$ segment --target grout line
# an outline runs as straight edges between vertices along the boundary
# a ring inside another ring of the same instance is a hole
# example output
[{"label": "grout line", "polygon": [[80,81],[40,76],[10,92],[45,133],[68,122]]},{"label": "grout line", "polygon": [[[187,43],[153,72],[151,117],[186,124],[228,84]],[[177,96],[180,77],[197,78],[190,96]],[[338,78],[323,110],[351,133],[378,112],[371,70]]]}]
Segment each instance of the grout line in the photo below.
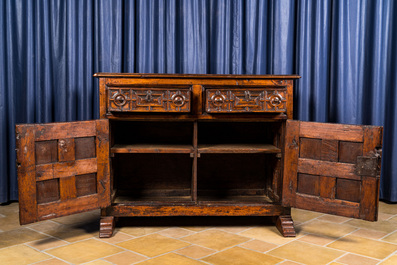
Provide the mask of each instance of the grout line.
[{"label": "grout line", "polygon": [[[68,264],[73,264],[69,262],[53,255],[44,251],[39,251],[40,253],[50,256],[50,258],[49,259],[45,259],[48,260],[52,258],[56,258],[54,259],[60,260]],[[30,248],[34,249],[36,249],[32,247],[28,245],[27,246],[25,242],[25,246],[26,246]],[[44,261],[45,261],[45,260],[41,260]],[[35,263],[30,263],[33,264]]]},{"label": "grout line", "polygon": [[[52,258],[63,261],[68,264],[70,263],[50,254],[46,253],[46,251],[80,242],[86,241],[92,239],[114,246],[124,251],[94,260],[88,261],[89,262],[100,260],[104,258],[126,252],[134,253],[147,258],[146,261],[161,256],[172,253],[208,264],[207,262],[200,260],[206,257],[211,256],[235,247],[239,247],[260,253],[268,253],[268,252],[295,241],[299,241],[299,239],[306,235],[319,235],[314,233],[301,232],[297,237],[282,244],[276,244],[263,240],[239,234],[255,227],[249,227],[246,229],[235,233],[223,230],[222,228],[214,227],[209,227],[200,231],[195,231],[177,226],[174,227],[186,230],[193,233],[179,238],[163,235],[172,239],[188,243],[189,245],[175,250],[152,257],[148,257],[140,253],[135,252],[117,245],[116,244],[135,239],[159,233],[173,227],[168,227],[158,231],[142,235],[137,237],[121,231],[116,232],[131,236],[131,238],[114,243],[105,242],[95,236],[71,242],[65,240],[49,234],[45,232],[38,231],[29,226],[30,227],[23,227],[28,229],[47,236],[49,238],[54,238],[66,243],[66,245],[50,248],[42,251],[26,244],[44,239],[38,239],[2,248],[5,249],[20,245],[26,246],[39,252],[50,256],[48,260]],[[215,229],[234,235],[244,236],[249,239],[249,240],[221,250],[214,250],[215,252],[197,259],[180,254],[175,252],[191,246],[197,246],[202,248],[211,249],[200,245],[193,244],[190,242],[186,242],[183,238],[213,229]],[[345,253],[329,263],[335,262],[348,254],[352,254],[366,258],[375,259],[374,257],[366,256],[352,252],[347,252],[343,250],[336,249],[329,247],[329,245],[347,236],[351,235],[355,232],[361,229],[367,229],[365,228],[357,227],[353,225],[347,224],[355,230],[337,238],[324,246],[309,242],[304,242],[312,245],[340,251]],[[256,250],[243,247],[242,244],[253,241],[254,239],[275,245],[275,247],[265,252],[261,252]],[[321,215],[301,223],[299,223],[299,227],[312,222],[316,220],[333,223],[337,225],[344,224],[345,226],[347,222],[354,219],[347,220],[341,223],[317,219],[325,215]],[[396,243],[384,241],[382,240],[397,231],[395,230],[378,239],[368,238],[364,236],[357,236],[365,239],[372,240],[382,243],[387,243],[396,245]],[[378,264],[397,254],[397,251],[395,251],[380,261]],[[277,264],[279,264],[290,260],[275,256],[284,260]],[[395,215],[385,220],[381,220],[386,222],[392,218],[396,217],[397,215]],[[43,260],[30,264],[34,264],[47,260]],[[139,263],[145,261],[139,261]],[[299,264],[299,262],[293,261]]]}]

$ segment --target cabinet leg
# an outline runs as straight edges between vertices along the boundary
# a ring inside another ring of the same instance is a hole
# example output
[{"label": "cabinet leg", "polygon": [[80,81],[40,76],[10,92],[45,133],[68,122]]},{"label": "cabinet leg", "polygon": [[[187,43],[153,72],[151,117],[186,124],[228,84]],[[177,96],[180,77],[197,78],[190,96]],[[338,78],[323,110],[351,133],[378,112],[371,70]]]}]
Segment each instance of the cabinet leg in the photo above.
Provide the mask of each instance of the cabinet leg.
[{"label": "cabinet leg", "polygon": [[283,216],[279,216],[275,217],[275,223],[277,228],[284,237],[295,237],[296,235],[293,222],[291,215],[281,215]]},{"label": "cabinet leg", "polygon": [[114,230],[115,224],[115,220],[114,216],[102,216],[100,220],[100,226],[99,237],[102,238],[110,238],[112,235]]}]

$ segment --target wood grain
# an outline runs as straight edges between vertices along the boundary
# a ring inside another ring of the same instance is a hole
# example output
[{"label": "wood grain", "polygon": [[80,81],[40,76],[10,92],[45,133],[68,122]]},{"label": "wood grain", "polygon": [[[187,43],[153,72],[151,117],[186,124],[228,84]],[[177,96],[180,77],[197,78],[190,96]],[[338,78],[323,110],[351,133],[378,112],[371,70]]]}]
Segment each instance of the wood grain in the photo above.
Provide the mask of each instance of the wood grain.
[{"label": "wood grain", "polygon": [[57,139],[61,139],[81,137],[85,137],[95,135],[96,131],[95,124],[91,121],[82,121],[78,122],[68,122],[58,123],[36,124],[35,127],[35,141],[41,141]]},{"label": "wood grain", "polygon": [[284,150],[284,164],[283,173],[284,171],[283,183],[282,202],[284,206],[295,206],[295,199],[297,187],[298,162],[299,152],[299,133],[300,123],[299,121],[287,120],[286,123],[286,128]]},{"label": "wood grain", "polygon": [[96,158],[89,158],[91,159],[86,159],[67,162],[63,162],[52,164],[45,164],[36,166],[36,180],[39,181],[56,178],[62,178],[80,174],[86,174],[93,173],[97,172],[97,163],[98,163]]},{"label": "wood grain", "polygon": [[16,125],[16,141],[17,161],[19,201],[19,216],[21,225],[28,224],[37,221],[38,217],[37,214],[37,210],[35,168],[35,144],[34,140],[35,134],[34,125]]},{"label": "wood grain", "polygon": [[107,209],[107,214],[110,215],[119,217],[126,216],[270,216],[275,216],[282,215],[285,211],[284,207],[275,204],[259,205],[252,204],[252,205],[247,204],[245,205],[225,205],[219,206],[211,205],[191,206],[193,205],[185,206],[157,206],[144,205],[140,206],[136,205],[116,205]]},{"label": "wood grain", "polygon": [[309,174],[331,176],[341,178],[345,178],[349,179],[360,180],[360,177],[355,174],[355,164],[340,163],[325,161],[311,160],[313,159],[298,158],[298,172]]},{"label": "wood grain", "polygon": [[360,204],[358,203],[351,202],[340,200],[329,199],[325,198],[321,198],[317,196],[314,196],[302,194],[296,194],[296,204],[299,205],[299,208],[313,211],[342,216],[349,217],[358,218],[360,217],[359,212]]},{"label": "wood grain", "polygon": [[74,174],[73,176],[66,177],[59,179],[60,191],[60,197],[62,201],[65,201],[71,199],[76,198],[77,193],[76,190],[76,182]]},{"label": "wood grain", "polygon": [[53,163],[58,161],[58,151],[57,140],[50,140],[52,141],[47,141],[35,142],[35,158],[36,164],[42,164]]},{"label": "wood grain", "polygon": [[109,156],[109,149],[110,151],[109,142],[109,121],[104,119],[95,121],[96,129],[96,143],[97,165],[97,185],[98,199],[98,203],[100,207],[108,207],[111,203],[110,171]]},{"label": "wood grain", "polygon": [[363,127],[355,125],[333,124],[328,123],[306,122],[301,122],[300,127],[300,137],[315,138],[320,139],[349,141],[362,142],[364,133],[363,132]]},{"label": "wood grain", "polygon": [[234,143],[232,144],[214,144],[210,145],[202,144],[198,146],[198,152],[201,153],[280,153],[281,151],[282,150],[273,145],[267,144],[244,144]]},{"label": "wood grain", "polygon": [[69,138],[67,139],[59,139],[58,144],[58,155],[59,161],[63,162],[66,161],[74,161],[75,159],[75,145],[74,138]]},{"label": "wood grain", "polygon": [[66,216],[77,213],[86,212],[91,210],[98,209],[99,206],[98,201],[98,194],[93,194],[95,195],[90,195],[76,198],[72,200],[62,201],[40,204],[37,206],[37,210],[38,220],[45,220],[52,219],[58,217]]},{"label": "wood grain", "polygon": [[111,149],[111,153],[192,153],[193,151],[193,146],[188,145],[176,144],[115,144]]}]

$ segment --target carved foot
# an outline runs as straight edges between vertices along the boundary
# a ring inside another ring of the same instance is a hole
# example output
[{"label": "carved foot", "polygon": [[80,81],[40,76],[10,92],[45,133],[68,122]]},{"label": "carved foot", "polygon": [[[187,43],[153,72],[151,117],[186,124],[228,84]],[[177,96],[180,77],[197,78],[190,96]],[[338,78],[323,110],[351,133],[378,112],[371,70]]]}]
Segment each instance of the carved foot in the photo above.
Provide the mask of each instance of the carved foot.
[{"label": "carved foot", "polygon": [[293,221],[290,215],[284,215],[282,216],[278,216],[276,219],[275,223],[277,228],[284,237],[295,237],[296,235],[296,233],[294,227]]},{"label": "carved foot", "polygon": [[109,238],[112,236],[115,225],[115,221],[114,216],[102,216],[100,220],[100,228],[99,237],[102,238]]}]

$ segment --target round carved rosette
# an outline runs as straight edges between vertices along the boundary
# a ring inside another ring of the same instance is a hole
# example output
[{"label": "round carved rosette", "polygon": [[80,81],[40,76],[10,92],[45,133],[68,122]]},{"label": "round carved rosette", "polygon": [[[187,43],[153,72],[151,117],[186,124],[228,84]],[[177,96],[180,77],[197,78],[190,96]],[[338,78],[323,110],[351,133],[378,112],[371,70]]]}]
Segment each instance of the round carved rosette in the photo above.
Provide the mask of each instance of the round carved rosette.
[{"label": "round carved rosette", "polygon": [[221,94],[214,94],[211,98],[211,100],[214,106],[219,107],[223,105],[225,101],[225,96]]},{"label": "round carved rosette", "polygon": [[125,95],[118,93],[114,95],[114,102],[117,106],[121,106],[125,105],[127,100],[126,99]]},{"label": "round carved rosette", "polygon": [[270,98],[270,103],[271,105],[276,107],[277,106],[281,104],[282,103],[282,99],[280,95],[276,94],[278,95],[272,95]]},{"label": "round carved rosette", "polygon": [[183,106],[186,102],[186,99],[184,95],[180,94],[176,93],[178,94],[174,94],[171,98],[172,102],[175,106],[179,107]]}]

